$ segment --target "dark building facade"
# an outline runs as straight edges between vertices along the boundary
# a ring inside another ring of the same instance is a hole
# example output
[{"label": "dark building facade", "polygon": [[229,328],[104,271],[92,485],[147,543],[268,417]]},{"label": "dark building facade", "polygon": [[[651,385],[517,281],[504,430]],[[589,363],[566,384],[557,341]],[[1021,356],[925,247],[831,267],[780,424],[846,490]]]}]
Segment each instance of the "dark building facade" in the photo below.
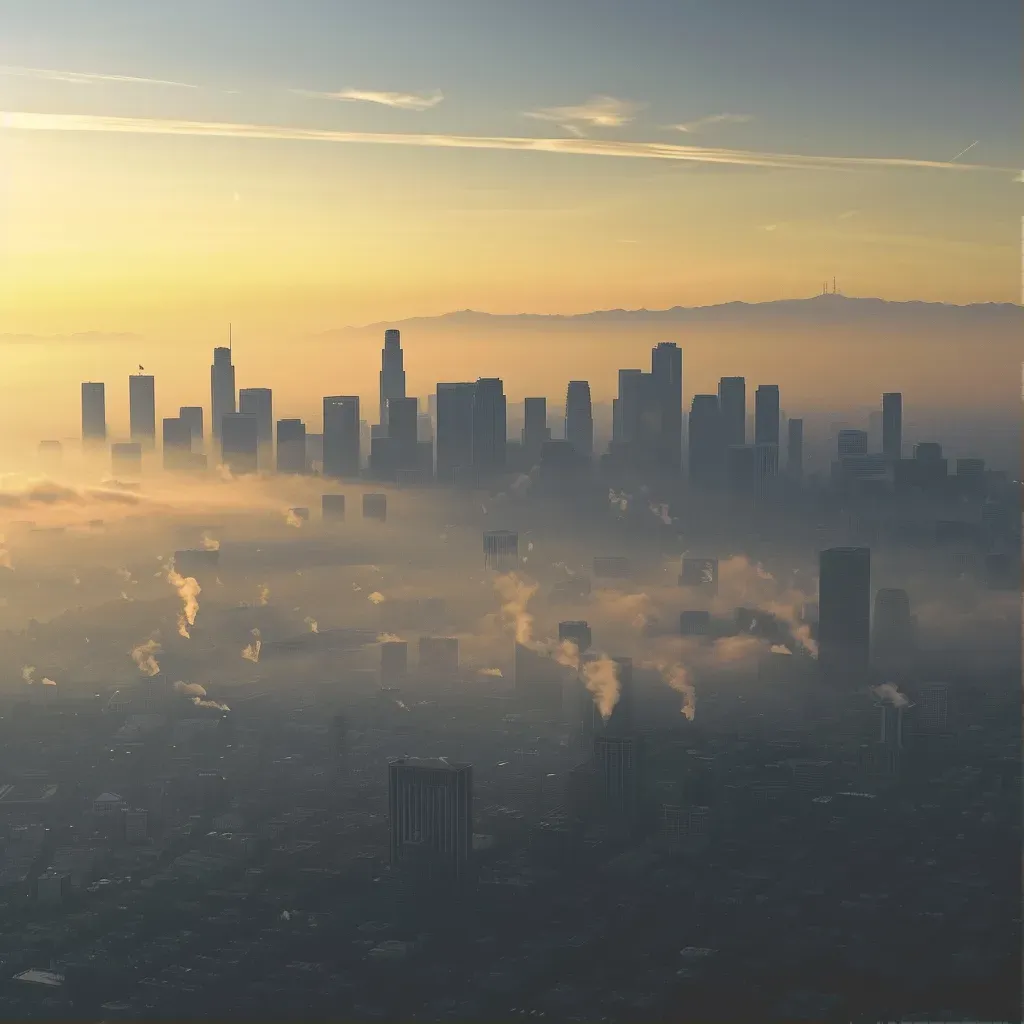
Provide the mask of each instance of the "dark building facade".
[{"label": "dark building facade", "polygon": [[140,373],[129,377],[130,430],[131,440],[141,444],[145,449],[155,446],[156,430],[155,397],[155,380],[153,376]]},{"label": "dark building facade", "polygon": [[744,445],[746,441],[746,382],[744,377],[721,377],[718,387],[718,395],[722,424],[723,442],[726,447],[733,445]]},{"label": "dark building facade", "polygon": [[330,396],[323,399],[323,475],[329,477],[357,477],[360,472],[360,428],[358,396]]},{"label": "dark building facade", "polygon": [[302,419],[290,418],[277,421],[277,473],[301,475],[308,472],[306,427]]},{"label": "dark building facade", "polygon": [[439,483],[446,485],[455,484],[458,473],[466,474],[471,472],[473,464],[473,431],[475,384],[470,382],[437,383],[436,394],[435,473]]},{"label": "dark building facade", "polygon": [[755,393],[755,444],[771,444],[778,445],[780,438],[780,398],[778,385],[769,385],[763,384],[758,386]]},{"label": "dark building facade", "polygon": [[255,416],[238,413],[224,415],[221,427],[221,453],[222,463],[234,474],[244,474],[258,472],[258,424]]},{"label": "dark building facade", "polygon": [[506,463],[507,420],[506,403],[502,381],[497,378],[481,378],[476,383],[474,390],[472,427],[472,464],[475,471],[482,476],[503,471]]},{"label": "dark building facade", "polygon": [[106,441],[107,431],[105,409],[105,384],[101,382],[82,382],[81,389],[82,437],[85,442],[102,442]]},{"label": "dark building facade", "polygon": [[867,681],[870,658],[871,583],[870,549],[862,547],[838,547],[821,551],[819,558],[819,618],[818,625],[819,665],[826,680],[858,685]]},{"label": "dark building facade", "polygon": [[232,363],[231,347],[216,347],[214,351],[213,363],[211,367],[211,431],[214,438],[220,439],[223,417],[236,412],[235,369]]},{"label": "dark building facade", "polygon": [[592,403],[589,381],[570,381],[567,388],[565,423],[565,439],[582,459],[589,461],[593,458],[594,444],[594,429]]}]

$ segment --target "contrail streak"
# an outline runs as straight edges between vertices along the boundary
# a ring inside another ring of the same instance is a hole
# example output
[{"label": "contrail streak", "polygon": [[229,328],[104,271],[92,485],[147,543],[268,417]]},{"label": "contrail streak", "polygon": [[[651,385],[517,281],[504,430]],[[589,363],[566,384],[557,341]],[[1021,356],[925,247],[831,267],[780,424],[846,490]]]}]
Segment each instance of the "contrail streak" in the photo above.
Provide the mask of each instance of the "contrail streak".
[{"label": "contrail streak", "polygon": [[976,146],[980,140],[975,140],[968,146],[963,150],[951,159],[951,163],[957,160],[968,152]]}]

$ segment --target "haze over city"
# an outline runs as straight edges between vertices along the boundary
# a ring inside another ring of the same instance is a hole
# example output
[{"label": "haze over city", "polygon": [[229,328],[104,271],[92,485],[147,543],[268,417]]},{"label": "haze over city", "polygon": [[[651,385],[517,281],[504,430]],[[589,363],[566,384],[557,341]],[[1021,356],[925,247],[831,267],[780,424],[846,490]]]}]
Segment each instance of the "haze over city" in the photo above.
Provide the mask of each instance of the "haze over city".
[{"label": "haze over city", "polygon": [[1021,367],[1019,8],[827,3],[397,0],[0,3],[0,1008],[9,1019],[243,1019],[493,1021],[1020,1019]]}]

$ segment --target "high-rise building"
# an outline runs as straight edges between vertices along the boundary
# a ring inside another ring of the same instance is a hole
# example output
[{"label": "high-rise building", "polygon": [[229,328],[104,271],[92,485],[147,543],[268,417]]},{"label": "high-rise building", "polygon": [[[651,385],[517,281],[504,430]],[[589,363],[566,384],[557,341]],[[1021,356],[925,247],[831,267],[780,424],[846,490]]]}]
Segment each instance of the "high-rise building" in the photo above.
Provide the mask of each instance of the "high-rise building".
[{"label": "high-rise building", "polygon": [[146,449],[155,446],[156,430],[155,399],[155,377],[140,372],[129,377],[130,429],[131,439],[139,443]]},{"label": "high-rise building", "polygon": [[639,754],[637,740],[633,737],[605,733],[594,737],[594,755],[599,791],[604,810],[614,818],[631,818],[637,808]]},{"label": "high-rise building", "polygon": [[213,363],[211,367],[211,431],[214,439],[220,439],[223,417],[236,412],[235,369],[232,363],[232,351],[230,347],[215,347]]},{"label": "high-rise building", "polygon": [[868,455],[868,435],[866,431],[859,429],[841,429],[838,434],[837,450],[839,459],[854,458]]},{"label": "high-rise building", "polygon": [[221,425],[221,453],[222,463],[234,474],[256,473],[258,469],[258,424],[255,416],[241,413],[229,413],[223,417]]},{"label": "high-rise building", "polygon": [[189,425],[191,440],[191,446],[193,450],[202,448],[204,437],[204,423],[203,408],[199,406],[184,406],[179,408],[179,418]]},{"label": "high-rise building", "polygon": [[915,631],[909,597],[906,590],[894,588],[881,588],[875,593],[872,629],[872,661],[877,667],[888,670],[906,669],[913,654],[915,643]]},{"label": "high-rise building", "polygon": [[82,382],[81,390],[82,439],[86,442],[102,442],[106,440],[107,432],[105,410],[105,384],[101,382]]},{"label": "high-rise building", "polygon": [[948,684],[943,682],[929,682],[921,685],[917,694],[917,716],[923,731],[930,733],[945,733],[948,727],[949,717],[950,689]]},{"label": "high-rise building", "polygon": [[532,709],[561,710],[563,699],[563,686],[569,670],[554,659],[538,652],[517,641],[514,646],[514,687],[517,700],[525,707]]},{"label": "high-rise building", "polygon": [[174,418],[164,418],[162,422],[163,458],[164,469],[170,471],[181,471],[192,467],[191,450],[192,435],[189,423],[179,417]]},{"label": "high-rise building", "polygon": [[524,404],[524,427],[522,433],[522,444],[523,450],[531,465],[537,465],[544,442],[550,439],[550,431],[547,425],[547,409],[545,397],[526,397]]},{"label": "high-rise building", "polygon": [[753,446],[754,456],[754,486],[755,496],[761,499],[765,499],[771,495],[779,472],[779,445],[770,443],[757,443]]},{"label": "high-rise building", "polygon": [[610,735],[627,736],[632,733],[634,721],[634,702],[633,663],[630,657],[615,657],[613,661],[615,665],[615,673],[619,689],[619,696],[605,725],[605,732]]},{"label": "high-rise building", "polygon": [[567,388],[565,423],[565,438],[572,446],[580,458],[590,461],[593,457],[594,429],[591,395],[589,381],[570,381]]},{"label": "high-rise building", "polygon": [[723,440],[725,447],[746,444],[746,402],[745,377],[721,377],[718,387],[718,397],[722,426]]},{"label": "high-rise building", "polygon": [[458,678],[459,668],[459,640],[455,637],[421,636],[418,642],[418,667],[421,675],[451,682]]},{"label": "high-rise building", "polygon": [[323,521],[333,521],[340,522],[345,520],[345,494],[322,494],[321,501],[321,513]]},{"label": "high-rise building", "polygon": [[501,572],[506,572],[516,568],[518,564],[518,534],[511,531],[486,531],[483,536],[484,562],[486,568]]},{"label": "high-rise building", "polygon": [[788,435],[787,442],[787,474],[791,479],[798,480],[803,477],[803,432],[804,422],[802,418],[791,418],[787,424]]},{"label": "high-rise building", "polygon": [[451,762],[446,759],[400,758],[389,762],[389,814],[391,863],[394,867],[409,868],[432,876],[439,875],[461,880],[467,874],[472,850],[472,770],[471,765]]},{"label": "high-rise building", "polygon": [[638,369],[620,369],[619,374],[617,414],[613,418],[613,441],[628,446],[633,458],[648,461],[654,450],[656,441],[661,434],[661,411],[653,376]]},{"label": "high-rise building", "polygon": [[382,686],[390,686],[401,685],[406,679],[408,672],[408,645],[407,641],[394,640],[381,642],[380,657],[380,680]]},{"label": "high-rise building", "polygon": [[660,342],[652,350],[651,374],[653,391],[658,410],[657,433],[655,443],[655,460],[663,471],[672,474],[680,474],[682,467],[683,379],[683,367],[682,350],[673,342]]},{"label": "high-rise building", "polygon": [[755,394],[755,444],[771,444],[778,445],[780,438],[780,401],[778,385],[758,385]]},{"label": "high-rise building", "polygon": [[870,549],[862,547],[838,547],[821,551],[819,558],[819,619],[818,624],[819,664],[826,680],[862,684],[867,680],[870,655],[871,586]]},{"label": "high-rise building", "polygon": [[735,445],[728,447],[726,454],[726,473],[729,492],[738,497],[749,498],[754,494],[756,469],[755,445]]},{"label": "high-rise building", "polygon": [[588,651],[592,643],[592,633],[588,623],[582,620],[568,620],[558,623],[558,637],[560,643],[571,642],[582,656]]},{"label": "high-rise building", "polygon": [[887,460],[896,461],[901,458],[902,446],[902,393],[898,392],[883,393],[882,400],[882,451]]},{"label": "high-rise building", "polygon": [[359,396],[330,396],[323,399],[323,475],[329,477],[358,477],[361,468],[360,459]]},{"label": "high-rise building", "polygon": [[418,418],[418,400],[413,397],[393,395],[387,399],[387,461],[393,471],[416,469],[417,456]]},{"label": "high-rise building", "polygon": [[238,411],[243,414],[251,415],[256,419],[257,425],[258,447],[260,468],[270,469],[273,463],[273,440],[274,428],[272,390],[268,388],[245,388],[238,391]]},{"label": "high-rise building", "polygon": [[501,379],[495,378],[480,378],[476,383],[474,393],[472,428],[472,464],[477,473],[483,475],[503,471],[506,459],[506,400]]},{"label": "high-rise building", "polygon": [[379,424],[386,426],[390,423],[387,407],[391,399],[402,399],[406,397],[406,377],[404,367],[404,355],[401,346],[400,330],[388,328],[385,332],[384,348],[382,350],[382,366],[379,376]]},{"label": "high-rise building", "polygon": [[688,475],[691,485],[704,488],[716,486],[721,480],[724,470],[723,426],[718,396],[709,394],[693,396],[689,415],[688,432]]},{"label": "high-rise building", "polygon": [[473,425],[474,399],[476,387],[474,383],[463,382],[459,383],[438,383],[436,391],[435,470],[438,483],[449,485],[454,484],[457,472],[468,473],[473,465]]},{"label": "high-rise building", "polygon": [[306,426],[300,418],[278,419],[277,426],[277,460],[276,465],[278,473],[300,475],[308,472]]}]

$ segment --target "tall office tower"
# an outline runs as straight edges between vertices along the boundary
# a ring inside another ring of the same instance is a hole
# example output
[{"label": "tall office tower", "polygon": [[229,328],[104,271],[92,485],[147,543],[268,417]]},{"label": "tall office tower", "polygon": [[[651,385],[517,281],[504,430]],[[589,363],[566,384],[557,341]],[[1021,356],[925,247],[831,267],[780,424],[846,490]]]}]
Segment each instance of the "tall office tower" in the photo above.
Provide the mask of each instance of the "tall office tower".
[{"label": "tall office tower", "polygon": [[654,439],[660,435],[660,412],[655,403],[655,391],[652,375],[637,369],[619,369],[617,424],[613,424],[613,440],[649,449]]},{"label": "tall office tower", "polygon": [[550,431],[547,425],[547,410],[545,397],[527,397],[524,404],[525,408],[525,419],[522,434],[522,445],[524,452],[530,460],[530,466],[537,464],[544,442],[550,439]]},{"label": "tall office tower", "polygon": [[111,462],[112,472],[115,477],[136,477],[141,474],[142,458],[142,445],[137,442],[116,442],[111,445]]},{"label": "tall office tower", "polygon": [[387,329],[385,333],[384,347],[382,351],[382,366],[379,376],[379,424],[386,426],[389,422],[387,408],[388,402],[393,399],[406,398],[406,377],[404,367],[404,356],[401,346],[400,331],[396,329]]},{"label": "tall office tower", "polygon": [[250,414],[232,413],[224,416],[221,425],[221,461],[234,475],[258,472],[258,424],[255,416]]},{"label": "tall office tower", "polygon": [[756,468],[755,445],[735,445],[727,447],[726,454],[726,476],[728,489],[734,496],[747,498],[753,495],[755,486]]},{"label": "tall office tower", "polygon": [[83,382],[81,386],[81,401],[82,435],[83,441],[90,443],[106,441],[105,393],[105,384],[101,382]]},{"label": "tall office tower", "polygon": [[468,472],[473,465],[473,415],[476,384],[463,382],[459,383],[438,383],[436,389],[435,472],[439,483],[450,485],[454,483],[457,471]]},{"label": "tall office tower", "polygon": [[922,684],[917,693],[917,716],[924,731],[931,733],[941,733],[947,731],[949,716],[949,685],[943,682],[931,682]]},{"label": "tall office tower", "polygon": [[592,643],[592,633],[588,623],[582,620],[566,620],[558,624],[558,637],[560,643],[571,642],[577,649],[581,655],[588,651]]},{"label": "tall office tower", "polygon": [[594,755],[600,794],[605,811],[615,818],[631,818],[636,810],[638,791],[638,769],[639,753],[637,741],[634,737],[605,734],[594,737]]},{"label": "tall office tower", "polygon": [[396,867],[409,868],[432,876],[441,875],[460,880],[468,873],[472,848],[472,765],[453,762],[443,758],[401,758],[389,761],[389,815],[391,864]]},{"label": "tall office tower", "polygon": [[876,706],[879,712],[879,742],[884,746],[893,750],[901,750],[904,745],[904,731],[905,713],[912,706],[908,703],[893,703],[887,700],[877,701]]},{"label": "tall office tower", "polygon": [[357,477],[360,472],[359,396],[330,396],[323,399],[323,475],[330,477]]},{"label": "tall office tower", "polygon": [[605,726],[605,732],[610,735],[627,736],[633,732],[634,713],[633,660],[628,657],[614,657],[615,672],[619,688],[619,697]]},{"label": "tall office tower", "polygon": [[724,442],[725,446],[742,445],[746,443],[746,400],[745,377],[721,377],[718,387],[718,396]]},{"label": "tall office tower", "polygon": [[214,348],[214,359],[211,368],[211,432],[214,439],[220,439],[223,416],[236,413],[235,369],[232,363],[232,351],[230,346]]},{"label": "tall office tower", "polygon": [[769,497],[775,486],[779,471],[779,448],[777,444],[763,443],[753,445],[754,459],[754,490],[755,496],[761,499]]},{"label": "tall office tower", "polygon": [[184,406],[179,408],[179,418],[186,422],[189,426],[191,438],[191,445],[193,449],[201,449],[204,438],[204,423],[203,408],[199,406]]},{"label": "tall office tower", "polygon": [[382,642],[380,650],[380,678],[381,686],[399,686],[405,682],[408,674],[408,645],[406,641],[395,640]]},{"label": "tall office tower", "polygon": [[861,547],[838,547],[821,551],[819,558],[819,620],[818,625],[819,663],[826,680],[861,685],[866,683],[869,666],[871,595],[870,549]]},{"label": "tall office tower", "polygon": [[415,469],[417,456],[418,418],[418,400],[413,397],[393,395],[387,401],[386,411],[387,421],[387,439],[388,459],[392,470]]},{"label": "tall office tower", "polygon": [[483,534],[484,563],[486,568],[501,572],[508,572],[518,567],[518,533],[501,529],[500,531],[488,531]]},{"label": "tall office tower", "polygon": [[273,451],[274,429],[272,390],[268,388],[245,388],[238,391],[238,411],[243,414],[254,416],[257,422],[258,447],[260,468],[270,469],[273,464]]},{"label": "tall office tower", "polygon": [[308,472],[306,426],[300,418],[278,419],[277,426],[277,473],[301,475]]},{"label": "tall office tower", "polygon": [[567,389],[565,423],[565,438],[572,446],[578,455],[589,462],[593,458],[594,428],[591,395],[589,381],[569,381]]},{"label": "tall office tower", "polygon": [[660,342],[652,350],[651,374],[654,397],[658,410],[657,436],[655,442],[655,459],[662,470],[672,474],[680,474],[682,467],[683,381],[683,367],[682,350],[673,342]]},{"label": "tall office tower", "polygon": [[130,429],[130,438],[146,448],[155,446],[156,430],[155,399],[155,377],[141,373],[129,377]]},{"label": "tall office tower", "polygon": [[887,460],[895,461],[901,459],[902,445],[902,393],[898,392],[882,394],[882,451]]},{"label": "tall office tower", "polygon": [[787,426],[788,435],[787,442],[787,474],[791,479],[798,480],[803,477],[803,430],[804,422],[802,418],[789,419]]},{"label": "tall office tower", "polygon": [[503,382],[497,378],[480,378],[475,384],[472,427],[472,461],[474,469],[482,475],[504,470],[506,457],[506,398],[503,392]]},{"label": "tall office tower", "polygon": [[841,429],[838,434],[837,450],[839,459],[866,456],[868,452],[868,436],[866,431],[858,429]]},{"label": "tall office tower", "polygon": [[915,632],[909,597],[905,589],[881,588],[875,593],[872,629],[872,663],[883,670],[898,671],[908,668],[913,654],[915,642]]},{"label": "tall office tower", "polygon": [[724,470],[723,424],[719,404],[719,398],[715,395],[705,394],[693,396],[689,415],[688,434],[688,475],[691,485],[698,487],[713,487],[721,480]]},{"label": "tall office tower", "polygon": [[345,494],[338,494],[324,493],[321,499],[321,512],[323,521],[331,521],[340,522],[345,520]]},{"label": "tall office tower", "polygon": [[759,385],[755,393],[755,444],[771,444],[778,445],[780,438],[780,408],[779,389],[778,385]]},{"label": "tall office tower", "polygon": [[163,446],[163,465],[165,470],[174,471],[181,471],[191,467],[191,448],[192,436],[189,423],[179,417],[174,418],[164,418],[162,422]]}]

